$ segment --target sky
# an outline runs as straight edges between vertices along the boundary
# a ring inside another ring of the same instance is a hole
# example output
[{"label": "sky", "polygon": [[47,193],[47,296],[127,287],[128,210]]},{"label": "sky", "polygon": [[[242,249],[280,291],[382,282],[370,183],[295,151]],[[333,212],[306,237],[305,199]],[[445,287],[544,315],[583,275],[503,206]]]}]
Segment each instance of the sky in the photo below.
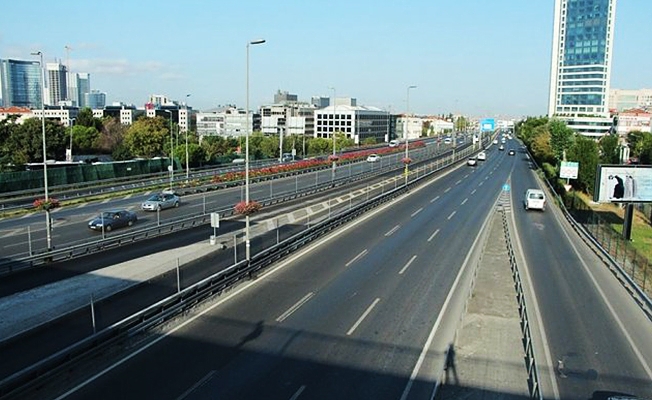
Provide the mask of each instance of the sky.
[{"label": "sky", "polygon": [[[554,0],[331,0],[195,0],[173,1],[166,0],[112,1],[34,0],[27,2],[6,1],[0,17],[0,58],[31,59],[30,52],[42,51],[46,62],[60,60],[74,72],[91,73],[91,88],[107,93],[107,104],[118,101],[142,107],[152,94],[164,95],[173,100],[185,101],[196,110],[206,110],[225,104],[246,105],[246,45],[250,40],[265,39],[266,44],[249,46],[249,108],[272,103],[274,94],[279,90],[298,95],[300,101],[310,101],[312,96],[356,97],[358,105],[372,106],[398,113],[407,111],[422,114],[458,113],[478,117],[535,116],[547,114],[554,7]],[[651,88],[652,0],[621,0],[617,3],[611,87],[623,89]]]}]

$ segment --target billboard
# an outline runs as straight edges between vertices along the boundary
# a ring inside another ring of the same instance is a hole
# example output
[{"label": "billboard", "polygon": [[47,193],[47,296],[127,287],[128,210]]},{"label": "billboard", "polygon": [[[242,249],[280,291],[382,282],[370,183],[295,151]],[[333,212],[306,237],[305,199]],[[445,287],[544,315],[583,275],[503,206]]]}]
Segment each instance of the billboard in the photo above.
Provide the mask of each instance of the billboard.
[{"label": "billboard", "polygon": [[579,163],[577,162],[572,162],[562,161],[560,169],[560,178],[573,179],[577,179],[578,175]]},{"label": "billboard", "polygon": [[599,202],[631,202],[635,203],[644,202],[652,202],[652,165],[597,165],[596,182],[594,193],[594,201]]},{"label": "billboard", "polygon": [[492,118],[485,118],[487,119],[482,119],[480,123],[480,128],[481,132],[490,131],[494,131],[495,129],[495,120]]}]

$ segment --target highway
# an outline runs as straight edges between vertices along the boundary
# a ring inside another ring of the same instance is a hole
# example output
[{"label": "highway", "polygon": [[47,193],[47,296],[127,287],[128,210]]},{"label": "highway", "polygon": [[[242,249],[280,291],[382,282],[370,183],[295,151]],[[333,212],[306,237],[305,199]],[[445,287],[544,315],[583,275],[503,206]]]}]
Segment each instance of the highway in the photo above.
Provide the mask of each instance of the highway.
[{"label": "highway", "polygon": [[133,346],[125,358],[107,359],[72,370],[63,383],[36,397],[79,399],[88,398],[188,399],[241,398],[297,399],[346,398],[413,399],[432,392],[454,324],[445,316],[465,301],[457,281],[470,262],[469,258],[481,229],[505,183],[510,186],[513,207],[510,214],[521,271],[530,296],[528,306],[546,399],[603,399],[610,392],[649,397],[652,392],[652,324],[594,253],[580,240],[552,204],[543,212],[526,212],[522,206],[522,192],[538,185],[526,155],[513,140],[507,147],[519,149],[514,157],[490,147],[487,160],[476,167],[459,166],[405,197],[380,208],[285,260],[257,279],[241,285],[173,325],[157,330],[148,340]]},{"label": "highway", "polygon": [[[470,251],[514,163],[504,152],[490,151],[489,159],[475,168],[462,166],[401,200],[372,213],[328,237],[326,245],[311,247],[287,260],[266,275],[235,291],[186,323],[159,337],[140,353],[113,368],[72,393],[67,398],[267,398],[271,399],[330,398],[377,398],[382,399],[415,398],[433,389],[435,367],[450,338],[434,328]],[[461,303],[465,298],[453,298],[452,302]],[[416,381],[410,380],[411,375],[421,377]],[[445,333],[451,326],[441,325]]]}]

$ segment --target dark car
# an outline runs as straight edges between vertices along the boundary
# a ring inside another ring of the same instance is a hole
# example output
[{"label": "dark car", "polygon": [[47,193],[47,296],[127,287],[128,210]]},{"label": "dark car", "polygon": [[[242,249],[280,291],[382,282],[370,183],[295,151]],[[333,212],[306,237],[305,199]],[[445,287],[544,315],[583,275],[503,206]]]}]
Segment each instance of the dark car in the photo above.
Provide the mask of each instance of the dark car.
[{"label": "dark car", "polygon": [[89,229],[99,231],[103,230],[109,232],[117,228],[131,226],[137,221],[137,217],[134,212],[127,210],[113,210],[102,212],[99,216],[88,222]]},{"label": "dark car", "polygon": [[508,155],[512,156],[515,155],[515,151],[514,149],[510,149],[508,153]]}]

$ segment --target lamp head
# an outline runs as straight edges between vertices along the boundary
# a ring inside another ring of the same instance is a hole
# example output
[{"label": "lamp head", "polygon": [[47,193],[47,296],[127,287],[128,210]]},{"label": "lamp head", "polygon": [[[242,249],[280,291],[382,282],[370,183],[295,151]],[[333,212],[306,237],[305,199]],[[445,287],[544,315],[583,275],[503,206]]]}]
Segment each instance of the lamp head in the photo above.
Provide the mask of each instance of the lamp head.
[{"label": "lamp head", "polygon": [[248,43],[252,45],[262,44],[266,42],[266,40],[264,39],[255,39],[257,40],[253,40]]}]

